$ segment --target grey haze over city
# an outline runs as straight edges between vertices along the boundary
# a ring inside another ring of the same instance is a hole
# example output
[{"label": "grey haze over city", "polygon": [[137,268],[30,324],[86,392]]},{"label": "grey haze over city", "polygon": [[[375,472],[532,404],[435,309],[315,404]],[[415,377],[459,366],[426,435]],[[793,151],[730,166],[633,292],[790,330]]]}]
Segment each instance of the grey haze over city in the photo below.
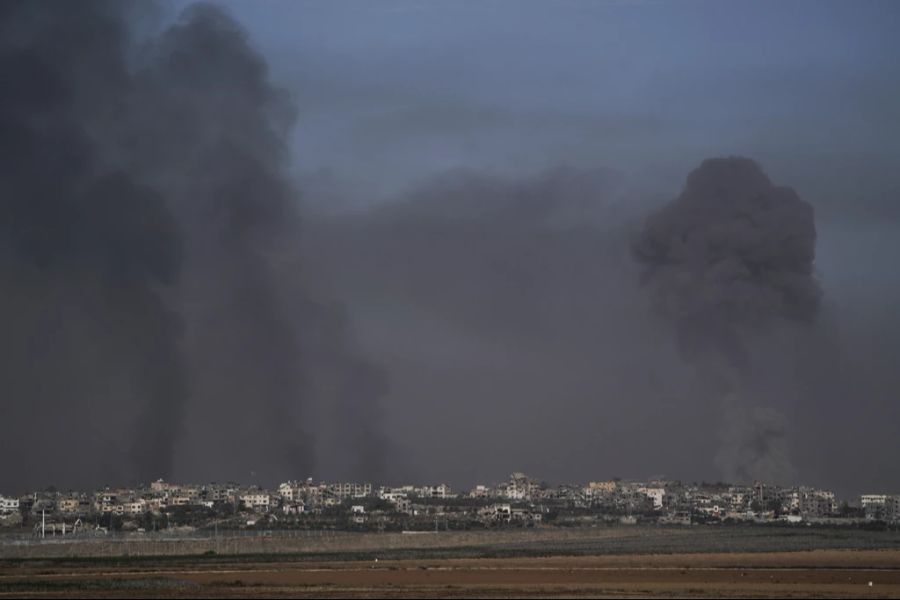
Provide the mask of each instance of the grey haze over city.
[{"label": "grey haze over city", "polygon": [[495,481],[516,469],[559,482],[623,477],[808,483],[846,495],[900,486],[900,274],[900,5],[894,2],[429,1],[105,2],[0,2],[0,284],[2,291],[0,354],[0,490],[121,485],[154,479],[271,483],[306,477],[384,482],[445,481],[457,487]]}]

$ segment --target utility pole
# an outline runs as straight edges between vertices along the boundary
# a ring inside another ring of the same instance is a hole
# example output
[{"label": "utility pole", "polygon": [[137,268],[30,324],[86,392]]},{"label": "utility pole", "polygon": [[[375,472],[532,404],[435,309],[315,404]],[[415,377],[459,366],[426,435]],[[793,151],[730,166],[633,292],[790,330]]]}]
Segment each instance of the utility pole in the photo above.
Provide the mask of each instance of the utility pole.
[{"label": "utility pole", "polygon": [[45,537],[45,524],[46,526],[45,517],[45,510],[46,509],[42,508],[42,528],[41,530],[42,534],[41,536],[43,540]]}]

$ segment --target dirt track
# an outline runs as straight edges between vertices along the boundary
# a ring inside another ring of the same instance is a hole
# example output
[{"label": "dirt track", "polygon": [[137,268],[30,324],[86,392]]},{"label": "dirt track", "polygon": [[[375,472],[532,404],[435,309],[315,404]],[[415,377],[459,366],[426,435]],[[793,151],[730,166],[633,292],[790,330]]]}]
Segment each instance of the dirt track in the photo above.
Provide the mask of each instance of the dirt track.
[{"label": "dirt track", "polygon": [[395,561],[224,563],[209,565],[149,564],[139,567],[50,567],[38,564],[4,568],[0,573],[0,595],[30,596],[101,597],[296,597],[300,596],[333,597],[608,597],[612,596],[667,597],[900,597],[900,550],[824,550],[811,552],[593,556],[573,557],[482,559],[432,559]]}]

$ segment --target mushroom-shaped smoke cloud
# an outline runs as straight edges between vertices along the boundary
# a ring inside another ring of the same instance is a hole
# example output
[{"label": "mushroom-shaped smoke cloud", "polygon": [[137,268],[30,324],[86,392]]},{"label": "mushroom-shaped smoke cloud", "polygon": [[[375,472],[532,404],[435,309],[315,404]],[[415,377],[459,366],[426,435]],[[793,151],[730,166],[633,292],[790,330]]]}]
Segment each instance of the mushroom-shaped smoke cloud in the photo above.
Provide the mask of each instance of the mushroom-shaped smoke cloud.
[{"label": "mushroom-shaped smoke cloud", "polygon": [[765,331],[787,321],[812,322],[818,311],[822,291],[814,276],[816,231],[812,206],[800,198],[792,188],[773,185],[757,163],[744,157],[708,159],[689,175],[682,194],[651,215],[633,245],[634,258],[645,267],[643,282],[650,291],[654,311],[674,324],[681,353],[712,378],[725,382],[723,447],[718,461],[728,475],[745,479],[789,476],[783,418],[775,408],[747,404],[747,398],[755,393],[750,369],[753,359],[745,339],[750,331]]}]

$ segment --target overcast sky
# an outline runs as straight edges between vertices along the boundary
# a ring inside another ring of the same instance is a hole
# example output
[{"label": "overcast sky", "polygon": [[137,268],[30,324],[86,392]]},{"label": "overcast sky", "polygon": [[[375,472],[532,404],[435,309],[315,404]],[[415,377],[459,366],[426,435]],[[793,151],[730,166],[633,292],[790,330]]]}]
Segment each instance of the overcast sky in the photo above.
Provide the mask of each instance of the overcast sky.
[{"label": "overcast sky", "polygon": [[900,10],[894,2],[714,2],[601,1],[315,2],[270,0],[266,2],[223,2],[248,29],[256,45],[270,61],[274,78],[295,93],[301,116],[294,135],[296,168],[302,172],[331,168],[341,180],[360,181],[366,198],[396,189],[425,174],[462,165],[525,173],[558,162],[662,173],[677,183],[685,170],[707,156],[737,153],[758,157],[776,177],[792,174],[792,185],[818,194],[833,186],[848,187],[833,170],[816,166],[838,164],[855,177],[885,179],[869,185],[873,194],[896,191],[898,179],[890,166],[900,150],[898,27]]}]

